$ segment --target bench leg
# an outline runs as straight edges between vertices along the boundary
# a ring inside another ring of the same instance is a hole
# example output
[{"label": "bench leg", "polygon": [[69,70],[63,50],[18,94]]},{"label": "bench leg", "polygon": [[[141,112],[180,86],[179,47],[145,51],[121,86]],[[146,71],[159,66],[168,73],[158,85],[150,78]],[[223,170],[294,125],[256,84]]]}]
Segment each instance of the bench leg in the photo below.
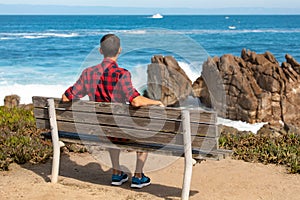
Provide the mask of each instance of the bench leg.
[{"label": "bench leg", "polygon": [[48,107],[50,123],[52,140],[53,146],[53,159],[52,163],[51,182],[53,183],[57,183],[58,179],[59,170],[60,152],[60,145],[61,147],[59,140],[57,124],[56,119],[55,107],[54,103],[54,99],[48,99],[49,109]]},{"label": "bench leg", "polygon": [[184,158],[185,162],[184,177],[183,183],[182,196],[181,195],[182,200],[187,200],[189,199],[190,187],[192,175],[192,168],[193,164],[192,153],[191,140],[190,121],[190,115],[188,110],[183,110],[181,114],[182,114],[183,133],[184,149]]}]

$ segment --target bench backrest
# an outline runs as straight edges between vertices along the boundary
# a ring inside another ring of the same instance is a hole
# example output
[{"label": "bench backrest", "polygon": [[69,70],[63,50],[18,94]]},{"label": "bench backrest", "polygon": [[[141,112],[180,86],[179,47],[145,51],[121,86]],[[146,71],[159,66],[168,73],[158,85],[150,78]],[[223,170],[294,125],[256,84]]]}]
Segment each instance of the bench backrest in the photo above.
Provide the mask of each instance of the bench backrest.
[{"label": "bench backrest", "polygon": [[[153,106],[137,108],[126,104],[96,102],[81,100],[64,103],[58,98],[54,98],[58,131],[62,133],[76,133],[80,134],[81,140],[85,140],[84,137],[88,135],[96,137],[99,141],[107,141],[107,137],[122,138],[117,141],[124,141],[134,143],[150,145],[179,146],[183,146],[182,125],[182,108],[164,107]],[[217,113],[199,109],[188,109],[190,116],[190,127],[192,139],[192,146],[193,150],[206,151],[218,150],[218,141],[219,133],[216,123]],[[37,128],[44,129],[50,129],[48,109],[47,97],[33,96],[34,112]]]}]

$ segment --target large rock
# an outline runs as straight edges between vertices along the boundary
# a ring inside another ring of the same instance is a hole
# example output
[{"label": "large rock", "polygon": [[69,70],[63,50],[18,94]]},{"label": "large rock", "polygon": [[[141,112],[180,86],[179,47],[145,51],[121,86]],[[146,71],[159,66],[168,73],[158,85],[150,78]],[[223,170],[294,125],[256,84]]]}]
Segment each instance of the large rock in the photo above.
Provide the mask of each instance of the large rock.
[{"label": "large rock", "polygon": [[148,72],[147,94],[149,98],[161,100],[166,106],[177,106],[181,104],[179,103],[183,101],[190,95],[192,95],[192,83],[184,71],[179,65],[177,61],[171,56],[167,56],[163,57],[162,55],[156,55],[151,59],[151,63],[148,67],[147,74]]},{"label": "large rock", "polygon": [[20,104],[20,97],[17,95],[14,94],[12,95],[5,96],[4,101],[4,106],[9,108],[18,107]]},{"label": "large rock", "polygon": [[241,58],[231,55],[224,55],[221,57],[209,58],[203,65],[202,75],[193,85],[194,92],[207,107],[212,107],[217,110],[220,116],[234,120],[240,120],[252,123],[259,122],[268,122],[279,125],[278,121],[282,121],[290,127],[300,127],[300,65],[291,55],[286,55],[286,61],[281,66],[273,55],[269,52],[262,54],[258,54],[244,49],[241,54]]}]

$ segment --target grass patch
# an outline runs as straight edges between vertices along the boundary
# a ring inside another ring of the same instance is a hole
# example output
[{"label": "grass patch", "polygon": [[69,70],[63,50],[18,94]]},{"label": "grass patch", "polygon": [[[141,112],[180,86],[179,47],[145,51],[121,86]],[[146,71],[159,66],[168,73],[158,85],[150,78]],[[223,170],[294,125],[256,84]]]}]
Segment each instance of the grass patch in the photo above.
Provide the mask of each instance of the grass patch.
[{"label": "grass patch", "polygon": [[233,158],[243,160],[249,162],[258,162],[266,164],[274,164],[283,165],[287,167],[290,173],[300,173],[300,135],[292,133],[287,133],[276,136],[269,134],[254,134],[240,132],[236,134],[227,133],[220,136],[219,142],[220,148],[223,148],[233,150]]},{"label": "grass patch", "polygon": [[20,108],[7,108],[2,106],[0,109],[0,170],[8,170],[9,164],[13,162],[20,164],[23,164],[27,162],[34,163],[38,163],[46,161],[52,154],[51,141],[45,141],[41,135],[41,130],[36,129],[35,121],[32,110],[27,110]]}]

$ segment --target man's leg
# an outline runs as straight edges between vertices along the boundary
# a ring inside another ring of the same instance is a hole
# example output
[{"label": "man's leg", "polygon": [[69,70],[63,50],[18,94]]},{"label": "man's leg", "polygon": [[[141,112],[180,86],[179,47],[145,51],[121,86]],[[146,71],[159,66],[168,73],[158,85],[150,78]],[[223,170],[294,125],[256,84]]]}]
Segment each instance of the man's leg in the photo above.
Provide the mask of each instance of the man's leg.
[{"label": "man's leg", "polygon": [[141,178],[142,177],[143,169],[145,163],[148,156],[148,153],[146,152],[137,152],[136,168],[134,176],[138,178]]},{"label": "man's leg", "polygon": [[118,149],[109,149],[109,152],[112,164],[113,171],[112,180],[111,184],[116,186],[120,186],[121,185],[127,181],[128,181],[128,175],[125,173],[121,171],[120,164],[119,165],[120,150]]},{"label": "man's leg", "polygon": [[137,157],[136,168],[135,173],[133,178],[132,176],[132,180],[131,187],[134,188],[142,188],[149,185],[151,181],[149,177],[145,176],[143,173],[143,168],[148,155],[148,153],[144,152],[137,152]]},{"label": "man's leg", "polygon": [[112,164],[113,174],[119,175],[120,173],[121,175],[120,163],[119,165],[120,150],[118,149],[109,149],[109,152]]}]

